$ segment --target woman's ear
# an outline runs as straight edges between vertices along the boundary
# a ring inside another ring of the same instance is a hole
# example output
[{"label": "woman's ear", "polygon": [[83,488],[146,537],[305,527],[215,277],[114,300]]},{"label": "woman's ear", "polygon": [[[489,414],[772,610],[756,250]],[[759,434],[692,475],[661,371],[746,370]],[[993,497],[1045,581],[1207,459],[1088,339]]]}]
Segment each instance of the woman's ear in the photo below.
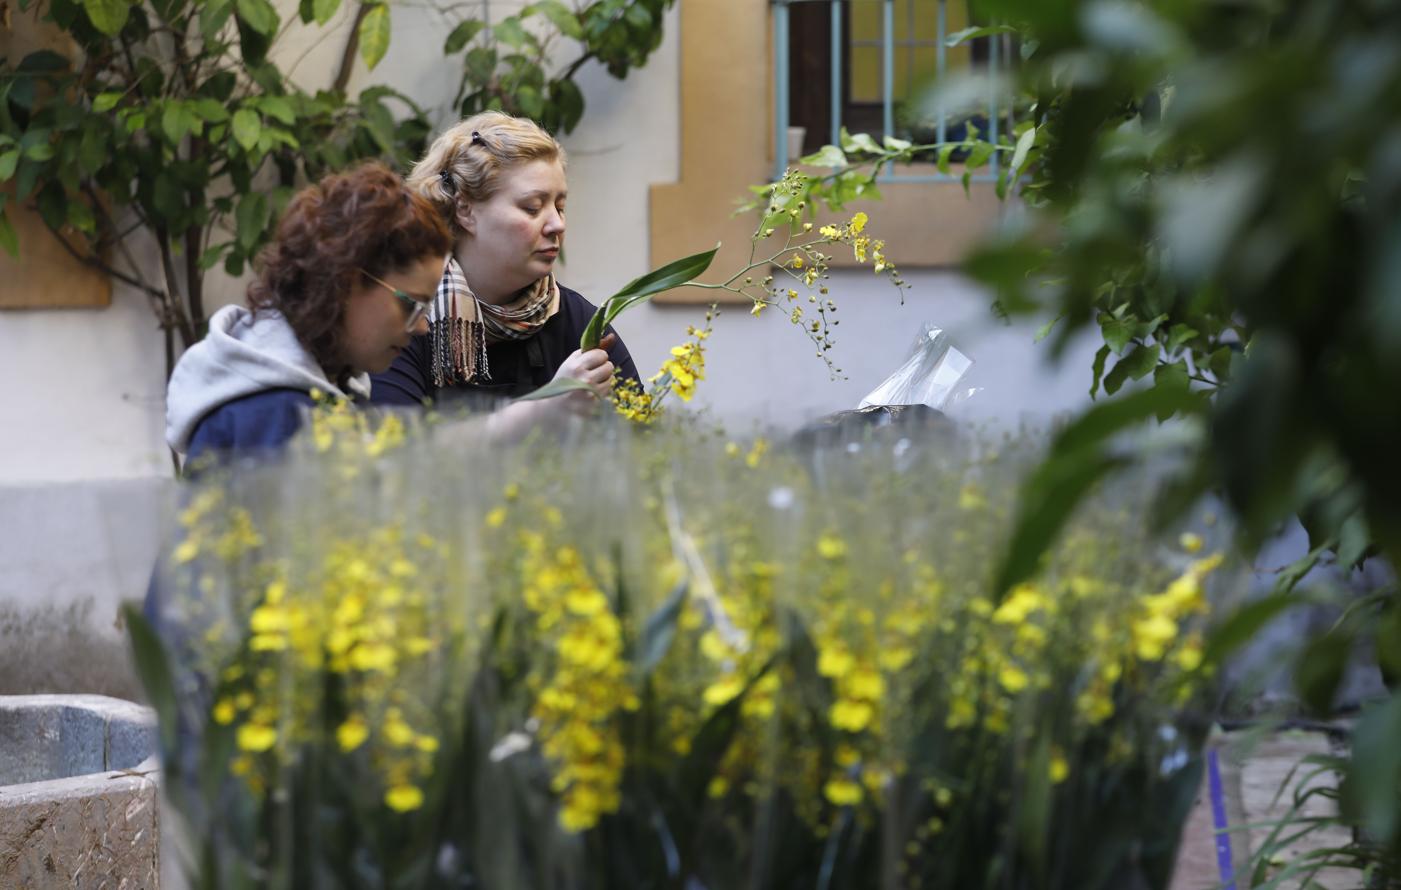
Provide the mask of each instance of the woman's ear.
[{"label": "woman's ear", "polygon": [[474,204],[464,200],[459,200],[456,204],[454,219],[457,225],[463,232],[475,236],[475,223]]}]

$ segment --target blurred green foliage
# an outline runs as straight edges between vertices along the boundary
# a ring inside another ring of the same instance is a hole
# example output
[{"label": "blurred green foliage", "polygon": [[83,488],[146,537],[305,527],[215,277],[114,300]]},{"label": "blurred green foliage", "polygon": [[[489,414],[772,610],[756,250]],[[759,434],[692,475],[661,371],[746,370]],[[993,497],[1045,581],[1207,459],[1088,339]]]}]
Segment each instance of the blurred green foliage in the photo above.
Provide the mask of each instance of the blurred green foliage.
[{"label": "blurred green foliage", "polygon": [[[1002,311],[1055,316],[1049,340],[1057,351],[1087,327],[1104,339],[1091,371],[1091,393],[1132,390],[1093,407],[1060,437],[1040,475],[1067,481],[1054,508],[1032,488],[1022,506],[1022,539],[1045,541],[1058,511],[1114,466],[1105,456],[1143,457],[1115,445],[1123,416],[1183,417],[1188,466],[1163,504],[1168,513],[1210,491],[1221,493],[1234,511],[1249,549],[1296,515],[1311,535],[1310,566],[1329,553],[1346,569],[1379,552],[1393,567],[1401,563],[1401,479],[1395,467],[1401,444],[1401,10],[1394,3],[1317,0],[1190,0],[1074,3],[985,0],[983,13],[1018,24],[1024,52],[1017,83],[1028,104],[1020,182],[1026,213],[970,256],[966,269],[995,289]],[[1342,798],[1345,812],[1379,841],[1401,840],[1401,748],[1394,730],[1398,698],[1362,717]],[[1298,673],[1301,694],[1316,708],[1329,707],[1355,642],[1371,641],[1388,669],[1401,646],[1395,591],[1383,591],[1358,606],[1358,620],[1307,646]],[[1030,569],[1040,552],[1014,549],[1002,576],[1007,583]]]},{"label": "blurred green foliage", "polygon": [[[1288,603],[1287,591],[1321,560],[1349,569],[1374,556],[1401,565],[1401,236],[1401,6],[1382,0],[983,0],[974,6],[981,21],[1008,23],[950,37],[950,42],[985,38],[1011,27],[1021,60],[1009,79],[986,77],[979,90],[1012,91],[1018,120],[997,143],[918,146],[849,135],[803,161],[830,170],[810,176],[809,207],[878,196],[878,174],[888,165],[933,153],[940,170],[964,178],[998,158],[997,193],[1019,199],[1004,228],[974,250],[964,269],[995,291],[999,313],[1052,319],[1041,332],[1056,353],[1088,329],[1102,338],[1088,380],[1091,396],[1107,395],[1066,427],[1022,495],[1019,526],[998,578],[1002,590],[1031,573],[1077,501],[1103,478],[1154,457],[1122,437],[1136,426],[1177,417],[1172,440],[1185,465],[1160,505],[1167,517],[1211,491],[1226,498],[1249,551],[1297,516],[1310,535],[1310,552],[1281,575],[1282,595],[1265,603],[1272,614]],[[1378,841],[1401,843],[1401,696],[1362,717],[1342,798],[1345,812]],[[1305,704],[1328,709],[1352,651],[1370,643],[1389,682],[1401,676],[1401,607],[1393,585],[1354,604],[1345,622],[1306,648],[1296,678]],[[1236,622],[1222,652],[1248,639],[1261,624]],[[930,101],[954,104],[947,88]]]},{"label": "blurred green foliage", "polygon": [[[414,102],[384,86],[372,87],[351,98],[339,89],[310,92],[296,85],[268,54],[284,23],[267,0],[162,0],[151,5],[67,0],[49,0],[48,4],[21,3],[21,14],[41,16],[75,42],[73,58],[47,50],[4,61],[0,82],[0,182],[13,183],[14,190],[0,199],[35,207],[49,228],[78,234],[88,247],[75,253],[146,293],[167,335],[167,355],[201,337],[205,320],[203,281],[205,271],[221,262],[230,275],[239,275],[270,234],[272,224],[297,186],[361,158],[377,157],[402,165],[419,152],[430,127]],[[131,235],[143,231],[153,237],[160,254],[159,269],[137,261],[131,250]],[[302,3],[298,16],[303,23],[323,25],[335,14],[337,2]],[[0,204],[0,242],[13,254],[22,248]],[[362,53],[375,45],[360,41]]]},{"label": "blurred green foliage", "polygon": [[[601,64],[614,78],[623,79],[632,68],[641,67],[661,42],[663,17],[676,0],[596,0],[567,4],[561,0],[536,0],[508,17],[490,23],[476,14],[460,19],[447,37],[443,50],[449,57],[463,52],[461,77],[455,102],[464,117],[484,110],[499,110],[533,119],[552,132],[569,133],[579,123],[586,103],[574,77],[590,60]],[[561,67],[560,59],[572,55]]]},{"label": "blurred green foliage", "polygon": [[[76,236],[63,241],[79,257],[147,295],[166,335],[167,361],[204,334],[204,273],[220,262],[230,275],[241,275],[270,235],[275,221],[297,187],[361,159],[379,158],[402,170],[422,153],[431,125],[414,100],[385,86],[372,86],[351,97],[345,90],[357,58],[373,69],[389,50],[391,17],[384,0],[357,3],[340,63],[328,89],[309,91],[294,81],[269,51],[290,28],[269,0],[157,0],[149,4],[110,0],[19,0],[18,14],[38,17],[74,41],[73,58],[47,50],[0,60],[0,183],[14,188],[0,194],[0,246],[13,255],[21,249],[7,204],[35,207],[49,228]],[[448,57],[467,47],[458,102],[464,114],[497,107],[566,132],[578,124],[585,102],[573,78],[585,61],[597,60],[618,78],[642,63],[661,40],[663,13],[675,0],[598,0],[575,7],[544,0],[488,25],[480,16],[462,20],[446,40]],[[340,11],[341,0],[300,0],[295,14],[302,27],[325,28]],[[137,261],[131,236],[151,235],[160,253],[159,264]],[[582,52],[566,67],[549,76],[563,38],[579,43]]]}]

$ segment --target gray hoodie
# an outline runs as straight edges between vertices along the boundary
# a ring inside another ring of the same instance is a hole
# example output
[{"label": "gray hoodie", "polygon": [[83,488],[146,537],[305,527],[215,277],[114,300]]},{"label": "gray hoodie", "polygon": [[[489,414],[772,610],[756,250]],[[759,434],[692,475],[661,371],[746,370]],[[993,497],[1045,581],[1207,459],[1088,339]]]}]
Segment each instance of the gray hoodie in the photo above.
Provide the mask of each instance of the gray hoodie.
[{"label": "gray hoodie", "polygon": [[336,397],[369,397],[370,385],[369,374],[358,374],[348,380],[345,392],[328,380],[322,368],[300,342],[282,314],[272,310],[261,310],[255,315],[245,307],[230,305],[219,310],[210,318],[208,336],[185,352],[176,365],[167,389],[166,440],[172,448],[183,455],[200,420],[219,406],[239,398],[272,389],[318,390]]}]

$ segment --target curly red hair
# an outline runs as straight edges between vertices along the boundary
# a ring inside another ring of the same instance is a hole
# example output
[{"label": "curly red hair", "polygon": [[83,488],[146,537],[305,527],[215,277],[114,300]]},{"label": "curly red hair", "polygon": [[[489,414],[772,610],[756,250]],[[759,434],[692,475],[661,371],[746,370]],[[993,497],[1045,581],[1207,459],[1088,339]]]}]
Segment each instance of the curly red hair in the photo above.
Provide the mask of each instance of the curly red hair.
[{"label": "curly red hair", "polygon": [[401,177],[379,162],[370,162],[344,173],[332,174],[301,191],[291,200],[278,225],[274,238],[258,255],[258,277],[248,288],[248,305],[254,310],[280,311],[311,355],[329,372],[339,373],[341,328],[346,304],[358,277],[367,272],[378,277],[404,269],[430,255],[446,256],[452,244],[445,222],[428,201],[408,188]]}]

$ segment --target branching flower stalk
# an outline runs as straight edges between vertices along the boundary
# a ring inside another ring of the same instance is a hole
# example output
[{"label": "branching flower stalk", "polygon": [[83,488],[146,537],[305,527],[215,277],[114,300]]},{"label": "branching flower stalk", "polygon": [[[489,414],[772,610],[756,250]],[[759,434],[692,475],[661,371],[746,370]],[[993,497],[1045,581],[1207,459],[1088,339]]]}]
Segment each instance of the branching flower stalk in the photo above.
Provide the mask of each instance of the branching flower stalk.
[{"label": "branching flower stalk", "polygon": [[[718,248],[678,260],[634,280],[601,305],[581,338],[581,349],[596,348],[605,327],[624,311],[667,289],[686,287],[733,293],[751,302],[750,314],[757,317],[770,308],[779,308],[810,340],[834,380],[843,374],[832,358],[837,304],[830,291],[830,245],[847,245],[858,263],[870,263],[875,275],[884,276],[903,298],[907,285],[885,252],[885,242],[866,233],[869,217],[861,211],[841,225],[816,226],[803,217],[811,214],[803,197],[808,187],[806,174],[790,170],[781,181],[768,188],[768,209],[752,236],[748,263],[721,282],[710,283],[694,280],[706,271]],[[650,388],[620,380],[615,383],[614,405],[625,417],[644,424],[655,421],[667,391],[676,393],[683,401],[690,401],[696,379],[703,379],[703,342],[709,335],[718,306],[710,304],[703,329],[687,328],[694,341],[673,348],[661,371],[649,379]],[[533,397],[556,394],[548,386]],[[782,243],[769,240],[784,232]]]}]

